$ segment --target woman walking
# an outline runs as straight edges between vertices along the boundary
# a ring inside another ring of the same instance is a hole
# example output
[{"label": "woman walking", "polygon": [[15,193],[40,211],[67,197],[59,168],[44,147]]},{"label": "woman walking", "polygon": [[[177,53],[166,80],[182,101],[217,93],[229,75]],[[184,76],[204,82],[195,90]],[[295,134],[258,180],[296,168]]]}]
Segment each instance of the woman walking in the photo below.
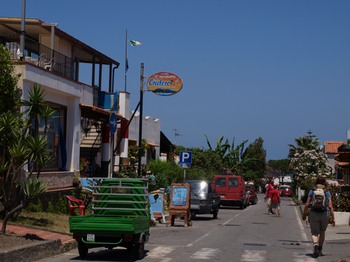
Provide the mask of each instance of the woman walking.
[{"label": "woman walking", "polygon": [[328,184],[324,177],[318,177],[315,181],[315,185],[313,189],[309,192],[306,204],[304,210],[303,214],[302,219],[305,220],[307,215],[308,210],[310,207],[310,225],[312,237],[313,247],[313,254],[316,259],[319,255],[323,256],[322,249],[325,238],[325,232],[327,228],[329,219],[329,211],[332,217],[332,226],[335,227],[335,221],[334,214],[330,192],[328,190]]}]

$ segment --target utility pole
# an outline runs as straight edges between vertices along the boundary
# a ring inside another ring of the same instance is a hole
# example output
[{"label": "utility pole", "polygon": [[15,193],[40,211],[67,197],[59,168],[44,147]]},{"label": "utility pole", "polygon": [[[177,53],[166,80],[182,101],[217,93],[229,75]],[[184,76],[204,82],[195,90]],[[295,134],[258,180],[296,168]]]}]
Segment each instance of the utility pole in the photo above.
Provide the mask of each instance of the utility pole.
[{"label": "utility pole", "polygon": [[175,136],[174,145],[176,145],[176,137],[179,136],[183,136],[181,134],[177,132],[177,129],[173,129],[175,132]]}]

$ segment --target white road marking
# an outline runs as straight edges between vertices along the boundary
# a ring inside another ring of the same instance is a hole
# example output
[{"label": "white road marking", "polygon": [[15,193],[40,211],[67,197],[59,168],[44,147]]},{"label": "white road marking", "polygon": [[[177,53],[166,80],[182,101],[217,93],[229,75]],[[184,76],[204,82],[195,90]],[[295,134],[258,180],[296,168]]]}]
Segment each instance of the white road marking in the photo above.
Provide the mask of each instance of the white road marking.
[{"label": "white road marking", "polygon": [[266,260],[266,256],[267,252],[266,250],[244,250],[244,251],[241,257],[241,261],[246,261],[255,262],[264,261]]},{"label": "white road marking", "polygon": [[295,210],[298,223],[301,233],[302,239],[303,241],[307,241],[308,239],[301,221],[300,215],[298,211],[298,207],[296,206],[294,206],[294,210]]},{"label": "white road marking", "polygon": [[166,258],[160,261],[161,262],[168,262],[172,260],[172,258]]},{"label": "white road marking", "polygon": [[193,259],[202,259],[200,260],[206,259],[208,260],[213,258],[218,250],[219,249],[207,248],[202,248],[202,249],[194,253],[190,258]]},{"label": "white road marking", "polygon": [[197,242],[201,240],[210,235],[213,231],[217,229],[217,227],[216,227],[209,232],[200,237],[194,241],[190,243],[187,245],[185,246],[187,247],[191,247]]},{"label": "white road marking", "polygon": [[[162,259],[163,258],[168,254],[175,250],[175,247],[165,246],[157,246],[157,247],[153,249],[148,252],[147,257]],[[169,259],[168,261],[170,261]],[[166,262],[165,260],[164,262]]]}]

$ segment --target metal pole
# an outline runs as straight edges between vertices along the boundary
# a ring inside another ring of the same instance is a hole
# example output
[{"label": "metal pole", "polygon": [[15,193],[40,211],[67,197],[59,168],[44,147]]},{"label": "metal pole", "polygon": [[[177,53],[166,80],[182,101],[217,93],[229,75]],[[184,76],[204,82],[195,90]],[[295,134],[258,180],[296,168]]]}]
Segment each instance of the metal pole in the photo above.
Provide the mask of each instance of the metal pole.
[{"label": "metal pole", "polygon": [[143,90],[144,84],[144,65],[145,64],[141,63],[141,68],[140,87],[140,107],[139,132],[139,147],[138,166],[138,177],[141,177],[141,166],[142,148],[142,126],[143,108],[143,94],[144,88]]},{"label": "metal pole", "polygon": [[126,32],[126,37],[125,52],[125,92],[127,88],[127,72],[128,68],[127,53],[127,41],[128,43],[127,36],[127,29]]},{"label": "metal pole", "polygon": [[25,14],[26,4],[26,0],[22,0],[22,17],[21,24],[20,41],[20,56],[21,60],[24,60],[25,41]]}]

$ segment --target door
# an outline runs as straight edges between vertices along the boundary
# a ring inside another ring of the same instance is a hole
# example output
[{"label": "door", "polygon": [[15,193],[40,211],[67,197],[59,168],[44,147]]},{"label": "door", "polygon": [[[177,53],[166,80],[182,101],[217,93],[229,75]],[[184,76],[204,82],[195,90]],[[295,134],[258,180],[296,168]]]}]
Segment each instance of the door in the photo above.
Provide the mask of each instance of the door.
[{"label": "door", "polygon": [[234,200],[240,199],[240,197],[241,189],[240,191],[241,186],[240,179],[237,177],[229,177],[228,180],[228,198],[231,199],[236,199]]}]

